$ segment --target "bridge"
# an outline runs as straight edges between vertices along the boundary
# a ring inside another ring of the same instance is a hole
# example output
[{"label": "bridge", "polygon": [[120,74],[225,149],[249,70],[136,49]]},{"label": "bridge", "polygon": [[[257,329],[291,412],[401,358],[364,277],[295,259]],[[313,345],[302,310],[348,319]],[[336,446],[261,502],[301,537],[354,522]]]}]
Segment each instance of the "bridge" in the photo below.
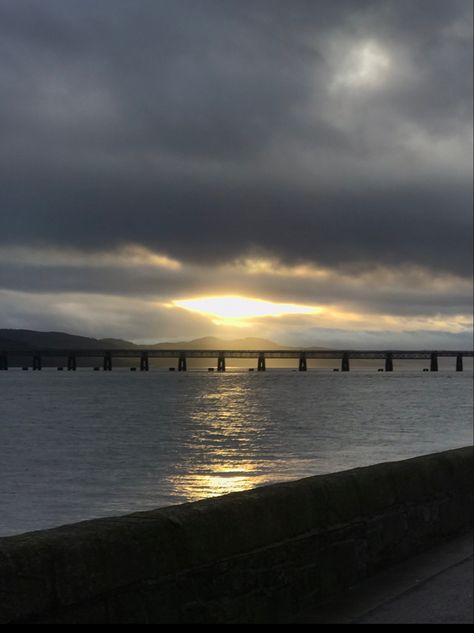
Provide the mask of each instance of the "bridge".
[{"label": "bridge", "polygon": [[67,371],[76,371],[78,358],[100,359],[103,371],[111,371],[114,359],[139,359],[139,371],[149,371],[150,359],[177,359],[177,371],[186,371],[188,359],[205,358],[214,359],[217,363],[216,370],[222,372],[226,370],[226,359],[256,359],[257,371],[266,371],[266,360],[275,359],[295,359],[299,371],[307,371],[309,359],[336,360],[340,361],[340,371],[345,372],[350,370],[350,360],[370,360],[379,359],[384,361],[384,371],[393,372],[395,360],[428,360],[430,364],[430,371],[438,372],[438,359],[442,357],[451,357],[455,359],[456,371],[463,371],[463,358],[473,357],[473,351],[447,351],[421,350],[417,351],[389,350],[378,351],[370,350],[294,350],[290,349],[276,350],[209,350],[157,349],[76,349],[50,349],[28,350],[0,351],[0,370],[8,370],[12,358],[28,359],[28,364],[24,369],[31,367],[34,371],[43,369],[43,359],[65,359]]}]

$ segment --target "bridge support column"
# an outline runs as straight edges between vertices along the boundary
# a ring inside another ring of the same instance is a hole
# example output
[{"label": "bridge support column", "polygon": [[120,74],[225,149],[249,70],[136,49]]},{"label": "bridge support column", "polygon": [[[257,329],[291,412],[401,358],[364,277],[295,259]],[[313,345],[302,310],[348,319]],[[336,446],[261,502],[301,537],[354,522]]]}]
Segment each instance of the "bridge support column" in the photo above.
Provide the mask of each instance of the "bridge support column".
[{"label": "bridge support column", "polygon": [[299,359],[299,371],[307,371],[307,362],[306,355],[304,354],[302,354]]},{"label": "bridge support column", "polygon": [[266,369],[266,362],[264,354],[259,354],[257,367],[258,371],[265,371]]},{"label": "bridge support column", "polygon": [[35,371],[41,371],[42,369],[42,360],[40,355],[34,355],[33,358],[33,365],[32,369]]},{"label": "bridge support column", "polygon": [[77,360],[75,355],[69,355],[67,361],[67,370],[70,371],[76,371],[77,367]]},{"label": "bridge support column", "polygon": [[226,368],[225,358],[223,354],[219,354],[218,359],[217,370],[221,372],[225,372]]},{"label": "bridge support column", "polygon": [[0,371],[4,370],[2,371],[8,370],[8,358],[6,354],[4,354],[0,356]]},{"label": "bridge support column", "polygon": [[141,354],[140,361],[140,371],[149,371],[149,359],[148,354],[145,352]]},{"label": "bridge support column", "polygon": [[186,357],[183,353],[182,355],[180,355],[178,362],[178,371],[187,371],[187,364]]},{"label": "bridge support column", "polygon": [[387,353],[385,357],[385,371],[388,372],[393,372],[393,356],[391,353]]},{"label": "bridge support column", "polygon": [[458,354],[456,358],[456,371],[458,372],[462,372],[463,370],[463,356],[462,354]]},{"label": "bridge support column", "polygon": [[430,360],[430,371],[435,372],[439,371],[438,370],[438,354],[435,352],[434,351],[431,355]]},{"label": "bridge support column", "polygon": [[104,355],[103,364],[103,370],[106,371],[111,371],[112,369],[112,357],[110,352]]},{"label": "bridge support column", "polygon": [[349,355],[346,353],[345,353],[342,358],[341,365],[341,370],[342,372],[346,372],[350,371],[350,366]]}]

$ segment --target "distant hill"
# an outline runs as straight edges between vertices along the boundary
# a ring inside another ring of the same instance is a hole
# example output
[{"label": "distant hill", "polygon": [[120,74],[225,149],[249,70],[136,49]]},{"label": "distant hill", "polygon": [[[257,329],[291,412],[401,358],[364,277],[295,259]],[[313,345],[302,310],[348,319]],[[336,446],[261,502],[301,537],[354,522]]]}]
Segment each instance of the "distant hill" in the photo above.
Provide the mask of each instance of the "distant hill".
[{"label": "distant hill", "polygon": [[216,337],[203,337],[189,341],[169,343],[160,343],[148,346],[154,349],[216,349],[239,350],[260,350],[283,349],[291,349],[266,339],[251,337],[241,339],[227,340]]},{"label": "distant hill", "polygon": [[112,349],[134,349],[141,347],[129,341],[121,339],[109,338],[105,338],[103,339],[98,339],[101,348]]},{"label": "distant hill", "polygon": [[[44,332],[20,329],[0,329],[0,353],[16,352],[15,356],[10,359],[11,366],[27,366],[32,359],[27,357],[34,351],[43,349],[78,350],[112,350],[116,349],[137,350],[137,358],[141,349],[220,350],[250,350],[254,351],[277,350],[291,350],[296,348],[284,346],[268,339],[251,337],[229,340],[213,337],[204,337],[187,341],[138,344],[123,339],[111,338],[98,339],[61,332]],[[175,361],[165,358],[160,358],[151,360],[150,367],[161,368],[175,365]],[[58,357],[44,358],[43,366],[48,367],[63,366],[66,359]],[[208,358],[195,358],[190,363],[190,367],[203,368],[213,364]],[[89,358],[78,358],[78,367],[100,366],[101,360],[93,360]],[[246,367],[254,364],[252,360],[246,359],[232,359],[232,366]],[[283,359],[269,361],[269,365],[275,367],[292,366],[292,362]],[[125,367],[130,365],[130,359],[114,359],[114,366]],[[323,348],[311,347],[306,349],[325,349]],[[332,361],[321,361],[327,364]]]},{"label": "distant hill", "polygon": [[0,348],[7,350],[51,348],[64,349],[89,349],[118,348],[118,346],[110,344],[105,345],[100,340],[93,338],[74,335],[61,332],[45,332],[17,329],[0,329]]},{"label": "distant hill", "polygon": [[142,348],[157,349],[218,349],[253,350],[291,349],[269,340],[251,337],[242,339],[228,340],[212,337],[205,337],[188,341],[155,343],[157,344],[138,345],[132,342],[120,339],[110,338],[98,339],[59,332],[45,332],[17,329],[0,329],[0,350],[26,350],[46,348],[59,349],[138,349]]}]

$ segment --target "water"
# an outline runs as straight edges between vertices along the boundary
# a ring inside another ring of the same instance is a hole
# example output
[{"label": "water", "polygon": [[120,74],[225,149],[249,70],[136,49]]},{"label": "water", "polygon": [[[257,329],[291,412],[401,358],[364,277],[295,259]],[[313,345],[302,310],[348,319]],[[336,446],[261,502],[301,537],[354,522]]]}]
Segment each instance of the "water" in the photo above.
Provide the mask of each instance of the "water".
[{"label": "water", "polygon": [[345,374],[322,371],[296,372],[289,370],[276,370],[263,373],[229,372],[222,374],[204,372],[170,373],[162,371],[135,373],[119,369],[109,372],[76,371],[0,372],[0,535],[7,535],[97,517],[144,510],[282,481],[472,444],[472,371],[424,373],[419,370],[397,371],[392,374],[358,370]]}]

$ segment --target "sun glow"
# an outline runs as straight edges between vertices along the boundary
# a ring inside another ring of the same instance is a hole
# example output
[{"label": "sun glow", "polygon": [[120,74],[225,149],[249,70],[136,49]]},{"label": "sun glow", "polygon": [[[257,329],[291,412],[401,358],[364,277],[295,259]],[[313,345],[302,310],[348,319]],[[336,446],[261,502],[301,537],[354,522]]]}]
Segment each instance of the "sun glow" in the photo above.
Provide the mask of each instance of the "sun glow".
[{"label": "sun glow", "polygon": [[314,306],[278,303],[252,298],[248,298],[237,296],[214,296],[172,301],[173,305],[189,311],[213,317],[214,324],[237,324],[248,319],[266,317],[277,317],[287,315],[300,315],[317,314],[322,310]]},{"label": "sun glow", "polygon": [[356,44],[346,52],[345,56],[339,61],[339,67],[335,75],[332,87],[334,89],[344,88],[347,89],[375,88],[384,84],[388,78],[392,69],[392,62],[387,51],[382,48],[379,44],[373,41],[368,41]]}]

